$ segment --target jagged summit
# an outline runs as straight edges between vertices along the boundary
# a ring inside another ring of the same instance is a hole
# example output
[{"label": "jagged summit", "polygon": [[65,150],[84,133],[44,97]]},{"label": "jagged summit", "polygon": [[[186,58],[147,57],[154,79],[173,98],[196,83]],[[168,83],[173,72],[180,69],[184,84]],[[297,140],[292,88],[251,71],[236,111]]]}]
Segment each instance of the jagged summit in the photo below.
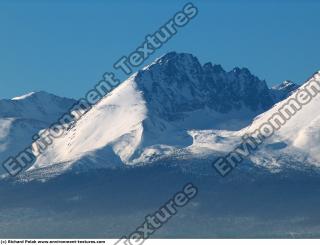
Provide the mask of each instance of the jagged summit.
[{"label": "jagged summit", "polygon": [[[191,67],[200,69],[201,66],[203,70],[209,71],[215,73],[227,73],[220,64],[213,64],[210,62],[205,63],[202,67],[198,59],[198,58],[191,54],[187,53],[178,53],[173,51],[165,54],[155,60],[151,65],[147,66],[142,70],[148,70],[155,66],[156,64],[160,64],[161,65],[166,64],[170,66],[173,65],[183,68],[190,69]],[[252,75],[249,69],[245,67],[242,68],[238,67],[234,67],[233,69],[228,72],[229,73],[234,73],[239,75],[241,74]]]},{"label": "jagged summit", "polygon": [[236,110],[243,109],[247,109],[251,111],[260,112],[269,108],[276,102],[272,96],[272,91],[267,87],[266,82],[253,75],[247,68],[235,68],[227,73],[220,65],[212,65],[212,63],[206,63],[202,66],[197,58],[191,54],[171,52],[164,55],[148,66],[137,73],[136,80],[141,90],[143,91],[147,101],[153,103],[159,102],[158,107],[164,106],[167,112],[173,114],[201,109],[208,107],[220,113],[227,113]]}]

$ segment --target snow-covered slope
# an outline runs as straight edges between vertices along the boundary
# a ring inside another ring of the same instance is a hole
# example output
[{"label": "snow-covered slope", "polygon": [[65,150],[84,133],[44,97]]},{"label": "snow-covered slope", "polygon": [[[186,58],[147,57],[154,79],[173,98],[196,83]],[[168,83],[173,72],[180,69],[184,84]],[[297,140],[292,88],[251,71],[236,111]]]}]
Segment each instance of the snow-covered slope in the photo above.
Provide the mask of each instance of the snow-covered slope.
[{"label": "snow-covered slope", "polygon": [[124,164],[131,165],[148,163],[174,157],[190,159],[210,155],[232,146],[233,138],[237,136],[236,131],[248,125],[254,117],[271,107],[276,101],[273,95],[274,90],[269,89],[264,81],[260,80],[246,69],[235,68],[229,72],[224,71],[221,66],[208,63],[202,66],[196,58],[189,54],[179,54],[172,52],[161,57],[151,64],[129,78],[104,98],[87,113],[81,119],[74,127],[54,142],[29,170],[62,171],[69,168],[82,169],[120,166]]},{"label": "snow-covered slope", "polygon": [[[32,142],[32,136],[40,130],[47,127],[56,120],[70,107],[76,102],[72,99],[63,98],[44,92],[35,92],[23,96],[14,98],[10,100],[6,99],[0,100],[0,160],[3,161],[8,157],[17,153],[22,150]],[[4,172],[1,166],[0,174]]]},{"label": "snow-covered slope", "polygon": [[[36,161],[34,168],[41,168],[56,163],[72,162],[80,159],[85,156],[102,158],[97,160],[94,167],[99,167],[99,165],[107,166],[115,164],[119,164],[123,161],[127,160],[132,154],[141,141],[143,129],[142,123],[146,116],[146,109],[145,104],[142,98],[142,94],[137,90],[136,85],[131,78],[125,83],[121,84],[118,88],[94,107],[79,120],[76,125],[62,137],[55,140],[53,145],[42,155]],[[99,155],[94,152],[99,150]]]},{"label": "snow-covered slope", "polygon": [[[320,117],[318,113],[320,106],[320,95],[316,92],[314,84],[311,87],[312,82],[318,81],[320,88],[320,72],[316,73],[299,88],[286,99],[276,104],[269,110],[257,117],[250,126],[239,131],[239,135],[243,135],[245,133],[250,133],[261,127],[264,123],[268,123],[270,119],[276,114],[283,113],[284,106],[289,104],[294,105],[293,101],[297,101],[297,94],[302,90],[314,95],[309,102],[304,105],[300,104],[301,108],[293,115],[288,119],[285,122],[279,129],[275,131],[273,136],[267,139],[257,152],[251,159],[254,162],[259,165],[263,165],[269,168],[280,167],[288,167],[288,165],[320,166],[320,150],[319,145],[320,141]],[[286,109],[283,115],[287,115],[289,111]],[[296,106],[291,106],[289,107],[293,108]]]}]

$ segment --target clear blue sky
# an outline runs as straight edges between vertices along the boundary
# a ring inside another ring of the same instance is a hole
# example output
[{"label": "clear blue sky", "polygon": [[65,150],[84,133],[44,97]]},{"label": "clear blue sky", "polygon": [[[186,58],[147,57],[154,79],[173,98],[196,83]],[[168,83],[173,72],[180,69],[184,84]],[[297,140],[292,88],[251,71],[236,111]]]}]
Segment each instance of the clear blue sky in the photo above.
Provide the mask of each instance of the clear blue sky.
[{"label": "clear blue sky", "polygon": [[[127,0],[103,1],[73,1],[69,0],[63,1],[7,1],[1,0],[0,5],[0,98],[9,98],[29,92],[43,90],[64,96],[78,98],[85,94],[100,78],[105,71],[113,71],[112,65],[114,61],[137,48],[143,41],[145,36],[154,32],[188,1],[161,0],[157,1],[131,1]],[[252,72],[272,85],[286,79],[301,82],[320,69],[320,58],[319,45],[320,41],[319,18],[320,1],[277,1],[273,0],[257,1],[242,0],[234,1],[192,1],[199,9],[199,15],[150,58],[153,59],[169,51],[188,52],[197,56],[202,63],[209,61],[220,64],[229,71],[233,66],[248,67]]]}]

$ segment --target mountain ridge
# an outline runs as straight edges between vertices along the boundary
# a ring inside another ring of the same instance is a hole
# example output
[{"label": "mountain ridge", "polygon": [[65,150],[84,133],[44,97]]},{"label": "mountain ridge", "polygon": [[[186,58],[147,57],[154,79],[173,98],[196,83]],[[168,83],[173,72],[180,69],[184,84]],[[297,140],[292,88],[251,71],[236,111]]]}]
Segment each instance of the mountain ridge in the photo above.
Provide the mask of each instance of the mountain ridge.
[{"label": "mountain ridge", "polygon": [[[239,140],[239,131],[247,126],[259,115],[272,108],[275,104],[291,95],[299,87],[293,83],[286,82],[276,87],[268,88],[266,82],[253,75],[247,68],[235,68],[228,72],[223,69],[221,65],[214,65],[210,62],[201,65],[197,58],[190,54],[171,52],[156,60],[130,77],[108,94],[80,119],[75,126],[53,142],[43,154],[38,157],[28,172],[49,169],[61,169],[53,171],[63,172],[71,169],[110,168],[126,165],[146,164],[166,159],[207,159],[228,149]],[[34,95],[28,94],[12,101],[24,102]]]}]

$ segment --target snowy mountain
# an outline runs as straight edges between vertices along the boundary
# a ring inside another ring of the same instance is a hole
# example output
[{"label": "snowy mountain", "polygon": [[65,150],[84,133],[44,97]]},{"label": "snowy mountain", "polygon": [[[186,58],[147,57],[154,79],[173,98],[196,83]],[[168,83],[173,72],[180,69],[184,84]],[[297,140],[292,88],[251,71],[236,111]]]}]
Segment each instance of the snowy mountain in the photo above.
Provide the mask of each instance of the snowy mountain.
[{"label": "snowy mountain", "polygon": [[235,68],[228,72],[219,65],[208,63],[201,65],[197,58],[189,54],[171,52],[163,56],[130,77],[104,98],[87,113],[81,119],[75,126],[58,139],[42,154],[28,171],[32,172],[41,171],[49,173],[63,172],[67,169],[90,169],[150,163],[160,161],[164,159],[201,159],[216,155],[232,147],[239,139],[239,130],[247,126],[258,115],[269,109],[282,98],[287,96],[293,91],[285,86],[269,89],[264,81],[251,74],[247,68]]},{"label": "snowy mountain", "polygon": [[[44,92],[35,92],[22,96],[11,99],[4,99],[0,100],[0,160],[3,161],[8,157],[17,153],[22,150],[27,146],[31,144],[33,135],[42,129],[46,128],[57,119],[70,107],[76,102],[72,99],[63,98]],[[1,170],[0,173],[4,173]]]},{"label": "snowy mountain", "polygon": [[[243,137],[259,129],[286,105],[295,99],[303,97],[299,93],[310,88],[310,82],[317,81],[320,89],[320,72],[313,75],[307,82],[300,86],[288,81],[269,89],[266,84],[244,68],[236,68],[228,72],[219,65],[201,64],[193,55],[169,53],[130,77],[100,101],[61,137],[57,139],[36,161],[27,171],[14,178],[1,179],[0,195],[5,197],[5,202],[0,202],[0,233],[1,237],[42,238],[74,238],[75,234],[86,239],[100,237],[118,238],[131,233],[142,221],[146,214],[154,213],[169,197],[187,183],[193,183],[202,192],[156,233],[156,237],[168,238],[195,237],[202,238],[295,237],[319,237],[319,163],[320,117],[316,112],[320,105],[320,96],[315,96],[302,107],[271,137],[267,139],[225,178],[221,178],[211,165],[217,157],[225,156],[242,142]],[[76,101],[41,92],[37,92],[9,100],[0,100],[0,156],[2,160],[30,144],[32,135],[52,123]]]}]

